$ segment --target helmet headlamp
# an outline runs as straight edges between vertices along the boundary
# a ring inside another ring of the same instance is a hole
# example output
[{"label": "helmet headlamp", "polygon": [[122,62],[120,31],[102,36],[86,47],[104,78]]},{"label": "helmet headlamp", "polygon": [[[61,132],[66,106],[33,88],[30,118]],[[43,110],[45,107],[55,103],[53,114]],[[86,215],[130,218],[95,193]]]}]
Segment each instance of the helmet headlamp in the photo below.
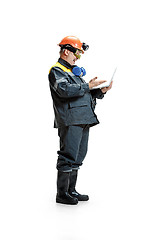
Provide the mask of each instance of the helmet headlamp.
[{"label": "helmet headlamp", "polygon": [[89,45],[88,45],[85,43],[82,44],[82,48],[85,52],[86,51],[89,49]]}]

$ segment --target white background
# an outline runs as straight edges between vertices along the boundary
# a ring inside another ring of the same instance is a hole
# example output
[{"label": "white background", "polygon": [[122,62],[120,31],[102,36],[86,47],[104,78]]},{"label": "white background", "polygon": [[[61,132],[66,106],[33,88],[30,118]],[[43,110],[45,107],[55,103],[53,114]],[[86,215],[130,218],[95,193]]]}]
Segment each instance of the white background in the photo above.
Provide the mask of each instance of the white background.
[{"label": "white background", "polygon": [[[160,131],[159,98],[160,78],[159,68],[160,60],[160,27],[159,2],[155,0],[145,1],[141,0],[83,1],[38,1],[34,0],[22,1],[7,1],[1,1],[0,12],[1,33],[0,56],[1,60],[0,85],[1,122],[0,126],[1,150],[0,177],[0,199],[1,239],[6,240],[14,239],[19,240],[52,240],[83,240],[92,239],[125,240],[160,239],[160,187],[160,158],[159,149]],[[118,66],[112,90],[108,92],[104,99],[98,101],[96,112],[101,124],[91,129],[88,154],[83,166],[79,172],[77,187],[80,192],[89,194],[90,202],[80,203],[76,206],[63,206],[55,203],[56,187],[56,167],[57,151],[59,145],[57,131],[52,127],[54,117],[47,76],[50,68],[57,60],[59,56],[59,49],[57,45],[66,35],[74,35],[90,45],[89,51],[84,54],[78,64],[87,70],[86,81],[96,76],[104,77],[114,64]]]}]

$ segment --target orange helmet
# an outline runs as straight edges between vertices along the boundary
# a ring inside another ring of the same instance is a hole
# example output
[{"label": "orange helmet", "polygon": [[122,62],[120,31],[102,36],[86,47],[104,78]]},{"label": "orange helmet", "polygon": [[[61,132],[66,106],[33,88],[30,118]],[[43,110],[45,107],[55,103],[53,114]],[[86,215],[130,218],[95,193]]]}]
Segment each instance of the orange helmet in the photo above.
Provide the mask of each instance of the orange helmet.
[{"label": "orange helmet", "polygon": [[64,45],[70,45],[75,48],[83,52],[81,53],[85,53],[84,52],[82,48],[83,43],[80,41],[80,39],[74,36],[66,36],[68,37],[63,38],[59,44],[58,44],[60,47]]}]

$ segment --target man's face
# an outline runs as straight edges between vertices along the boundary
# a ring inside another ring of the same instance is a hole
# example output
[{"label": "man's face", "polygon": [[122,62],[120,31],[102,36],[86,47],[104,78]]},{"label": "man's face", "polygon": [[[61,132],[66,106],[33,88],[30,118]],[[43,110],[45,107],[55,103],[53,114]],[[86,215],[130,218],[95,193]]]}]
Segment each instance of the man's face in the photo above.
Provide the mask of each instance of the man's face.
[{"label": "man's face", "polygon": [[79,58],[78,57],[81,53],[81,51],[77,50],[76,52],[77,56],[74,56],[76,55],[72,52],[68,50],[67,51],[67,59],[66,57],[67,62],[71,65],[75,65],[75,63]]},{"label": "man's face", "polygon": [[74,65],[78,58],[74,55],[74,53],[68,50],[67,61],[70,65]]}]

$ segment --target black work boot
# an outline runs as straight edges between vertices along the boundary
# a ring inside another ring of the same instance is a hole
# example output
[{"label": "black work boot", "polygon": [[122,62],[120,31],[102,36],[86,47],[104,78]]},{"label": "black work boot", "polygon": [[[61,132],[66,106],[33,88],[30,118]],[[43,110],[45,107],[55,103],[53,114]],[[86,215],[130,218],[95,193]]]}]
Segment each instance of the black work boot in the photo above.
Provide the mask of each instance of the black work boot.
[{"label": "black work boot", "polygon": [[73,197],[75,197],[79,200],[77,201],[87,201],[89,200],[89,196],[87,195],[82,195],[77,192],[75,188],[77,179],[78,171],[79,170],[72,170],[72,172],[70,172],[70,176],[69,191],[68,189],[69,194]]},{"label": "black work boot", "polygon": [[58,203],[74,205],[78,204],[78,199],[69,195],[68,190],[69,184],[70,172],[62,172],[58,171],[57,182],[57,191],[56,202]]}]

